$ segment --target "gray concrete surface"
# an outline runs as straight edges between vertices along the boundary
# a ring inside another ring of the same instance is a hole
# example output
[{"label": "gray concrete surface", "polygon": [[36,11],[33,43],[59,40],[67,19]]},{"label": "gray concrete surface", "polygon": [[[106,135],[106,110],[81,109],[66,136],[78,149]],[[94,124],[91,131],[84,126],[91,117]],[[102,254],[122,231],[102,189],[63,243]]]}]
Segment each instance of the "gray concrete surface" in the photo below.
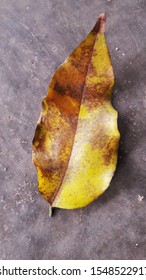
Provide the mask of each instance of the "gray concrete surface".
[{"label": "gray concrete surface", "polygon": [[[146,97],[146,0],[136,0],[81,0],[77,1],[63,0],[0,0],[0,32],[1,36],[0,45],[0,102],[1,106],[0,129],[0,245],[0,259],[146,259],[146,157],[145,153],[146,145],[146,128],[145,121]],[[107,12],[107,40],[113,63],[116,79],[116,83],[113,95],[113,103],[119,114],[119,127],[121,134],[121,140],[119,150],[119,159],[116,173],[108,190],[96,201],[85,208],[76,210],[56,210],[52,219],[48,218],[48,204],[40,195],[37,190],[37,173],[31,162],[31,143],[41,108],[41,100],[46,94],[47,86],[52,75],[57,68],[92,28],[100,12]]]}]

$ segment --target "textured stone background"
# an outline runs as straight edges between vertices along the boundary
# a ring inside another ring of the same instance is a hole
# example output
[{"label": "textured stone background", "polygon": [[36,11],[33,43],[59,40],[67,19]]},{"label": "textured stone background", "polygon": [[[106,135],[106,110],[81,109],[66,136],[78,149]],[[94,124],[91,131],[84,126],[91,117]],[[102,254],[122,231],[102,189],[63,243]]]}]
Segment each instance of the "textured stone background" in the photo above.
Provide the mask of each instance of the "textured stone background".
[{"label": "textured stone background", "polygon": [[[145,154],[146,144],[146,127],[145,123],[146,93],[146,0],[81,0],[77,1],[65,0],[0,0],[0,32],[1,36],[0,45],[0,101],[1,105],[0,130],[0,253],[0,259],[146,259],[146,158]],[[85,208],[76,210],[56,210],[52,219],[48,217],[48,204],[40,195],[37,190],[37,173],[31,162],[31,143],[41,108],[41,100],[46,94],[47,86],[52,75],[57,68],[93,27],[99,14],[107,11],[107,40],[113,63],[116,79],[116,83],[113,95],[113,103],[119,114],[119,127],[121,134],[121,140],[119,150],[119,159],[116,173],[108,190],[96,201]]]}]

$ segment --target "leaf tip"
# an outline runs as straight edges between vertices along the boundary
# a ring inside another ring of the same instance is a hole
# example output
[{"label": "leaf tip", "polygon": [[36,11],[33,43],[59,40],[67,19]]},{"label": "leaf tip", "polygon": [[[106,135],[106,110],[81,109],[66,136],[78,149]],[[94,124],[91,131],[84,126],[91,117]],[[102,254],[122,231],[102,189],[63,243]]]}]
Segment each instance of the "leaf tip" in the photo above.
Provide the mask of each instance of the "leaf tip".
[{"label": "leaf tip", "polygon": [[93,32],[99,33],[97,32],[101,33],[105,33],[105,29],[106,15],[105,13],[101,13],[93,29]]},{"label": "leaf tip", "polygon": [[101,13],[99,17],[100,20],[106,21],[106,14],[105,13]]},{"label": "leaf tip", "polygon": [[102,14],[101,13],[99,17],[100,23],[99,32],[101,33],[105,33],[105,27],[106,19],[106,15],[107,14],[103,13]]}]

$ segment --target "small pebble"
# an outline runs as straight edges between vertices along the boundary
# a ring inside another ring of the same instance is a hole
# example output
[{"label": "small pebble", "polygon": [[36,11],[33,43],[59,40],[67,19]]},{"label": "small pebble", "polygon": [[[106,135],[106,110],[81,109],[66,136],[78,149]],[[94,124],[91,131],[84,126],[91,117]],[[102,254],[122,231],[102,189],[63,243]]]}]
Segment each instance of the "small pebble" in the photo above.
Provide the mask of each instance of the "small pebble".
[{"label": "small pebble", "polygon": [[119,49],[120,48],[116,47],[116,51],[119,51]]},{"label": "small pebble", "polygon": [[57,50],[56,46],[55,48],[54,46],[52,49],[53,52],[56,52]]}]

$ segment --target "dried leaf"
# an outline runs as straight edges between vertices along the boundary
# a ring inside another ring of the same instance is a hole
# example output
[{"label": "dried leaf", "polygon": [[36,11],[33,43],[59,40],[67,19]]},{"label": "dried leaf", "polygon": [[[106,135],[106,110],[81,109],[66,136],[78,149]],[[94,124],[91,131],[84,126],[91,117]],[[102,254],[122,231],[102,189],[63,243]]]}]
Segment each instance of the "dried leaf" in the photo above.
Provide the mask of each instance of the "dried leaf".
[{"label": "dried leaf", "polygon": [[58,69],[52,78],[49,87],[47,97],[43,100],[41,116],[37,125],[33,142],[33,160],[38,172],[39,191],[52,207],[66,208],[69,209],[83,207],[93,201],[105,191],[109,185],[115,170],[117,161],[117,151],[120,134],[117,128],[117,113],[111,104],[111,95],[114,82],[114,75],[104,33],[105,29],[105,15],[101,14],[95,26],[86,38],[73,52]]}]

